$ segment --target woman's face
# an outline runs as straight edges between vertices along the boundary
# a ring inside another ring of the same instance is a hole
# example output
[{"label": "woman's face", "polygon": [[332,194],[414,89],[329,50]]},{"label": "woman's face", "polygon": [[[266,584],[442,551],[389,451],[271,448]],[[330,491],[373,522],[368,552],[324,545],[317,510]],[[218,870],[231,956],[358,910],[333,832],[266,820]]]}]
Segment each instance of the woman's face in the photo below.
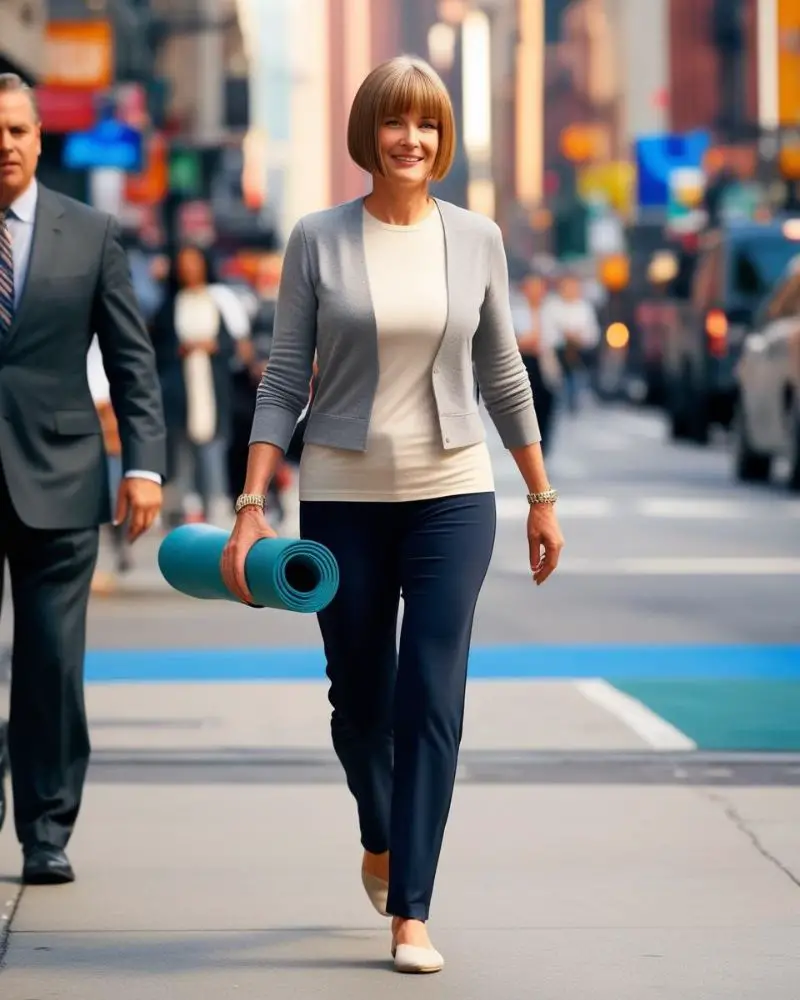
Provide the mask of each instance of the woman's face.
[{"label": "woman's face", "polygon": [[203,285],[206,280],[206,271],[204,257],[195,248],[184,248],[179,254],[177,262],[177,273],[180,285],[184,287],[197,287]]},{"label": "woman's face", "polygon": [[545,296],[547,289],[545,282],[539,276],[527,277],[523,285],[523,291],[529,303],[533,306],[539,306],[542,302]]},{"label": "woman's face", "polygon": [[431,175],[439,146],[438,120],[424,117],[415,112],[409,112],[403,115],[389,116],[380,125],[378,135],[379,149],[386,179],[391,182],[406,184],[424,184]]},{"label": "woman's face", "polygon": [[582,296],[582,289],[581,282],[573,276],[567,276],[562,279],[559,287],[561,298],[566,301],[571,302],[578,301]]}]

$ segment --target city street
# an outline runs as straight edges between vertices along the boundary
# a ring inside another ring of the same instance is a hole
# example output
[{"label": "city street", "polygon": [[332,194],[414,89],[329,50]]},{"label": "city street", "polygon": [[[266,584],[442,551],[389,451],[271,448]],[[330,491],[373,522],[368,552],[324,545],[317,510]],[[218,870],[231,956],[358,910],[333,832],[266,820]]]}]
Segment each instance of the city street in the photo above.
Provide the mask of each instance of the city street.
[{"label": "city street", "polygon": [[493,435],[499,521],[495,554],[476,622],[462,762],[431,918],[431,935],[448,962],[442,974],[417,983],[391,973],[388,933],[361,891],[355,812],[329,744],[322,658],[314,619],[182,598],[160,581],[155,565],[157,536],[143,542],[124,590],[92,602],[87,676],[94,754],[83,814],[69,851],[79,877],[73,887],[19,891],[17,847],[8,826],[0,839],[1,910],[11,931],[0,945],[0,994],[8,1000],[66,1000],[301,997],[427,996],[457,1000],[663,997],[667,1000],[796,1000],[800,971],[800,703],[800,504],[780,484],[750,489],[733,483],[722,442],[705,449],[669,444],[657,414],[590,405],[576,418],[564,418],[549,464],[567,543],[560,571],[544,588],[534,588],[527,567],[524,486]]}]

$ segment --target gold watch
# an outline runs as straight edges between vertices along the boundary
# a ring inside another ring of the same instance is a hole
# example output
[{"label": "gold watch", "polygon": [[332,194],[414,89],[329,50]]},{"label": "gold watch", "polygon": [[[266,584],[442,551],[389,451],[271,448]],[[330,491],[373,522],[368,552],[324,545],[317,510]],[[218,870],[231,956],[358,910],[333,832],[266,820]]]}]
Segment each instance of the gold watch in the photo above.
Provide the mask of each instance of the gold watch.
[{"label": "gold watch", "polygon": [[266,496],[262,495],[245,493],[240,495],[235,502],[235,513],[237,514],[244,508],[250,506],[259,507],[263,512],[266,502]]}]

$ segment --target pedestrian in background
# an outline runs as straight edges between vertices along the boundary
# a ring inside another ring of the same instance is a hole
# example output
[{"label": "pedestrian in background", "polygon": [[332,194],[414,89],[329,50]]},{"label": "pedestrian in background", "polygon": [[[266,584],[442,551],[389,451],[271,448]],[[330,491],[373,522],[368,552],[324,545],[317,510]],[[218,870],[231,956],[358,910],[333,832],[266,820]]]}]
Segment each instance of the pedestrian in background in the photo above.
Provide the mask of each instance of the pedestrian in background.
[{"label": "pedestrian in background", "polygon": [[119,429],[123,467],[115,514],[117,523],[127,521],[130,542],[149,529],[161,509],[161,478],[165,470],[165,429],[153,349],[137,307],[119,226],[113,218],[37,184],[35,173],[41,150],[41,127],[33,93],[15,74],[0,74],[0,407],[0,565],[8,560],[14,615],[9,740],[16,831],[23,850],[24,883],[64,883],[75,877],[65,851],[78,817],[90,752],[83,683],[87,605],[98,552],[99,525],[110,520],[111,504],[102,429],[87,382],[87,354],[93,334],[97,333]]},{"label": "pedestrian in background", "polygon": [[542,307],[548,293],[547,283],[541,275],[528,271],[522,278],[520,285],[522,300],[513,311],[519,347],[529,377],[541,434],[541,443],[543,454],[547,455],[550,447],[553,416],[556,400],[563,384],[561,367],[554,347],[548,340],[542,324]]},{"label": "pedestrian in background", "polygon": [[[232,376],[232,405],[231,436],[228,452],[228,474],[231,497],[235,496],[244,480],[246,473],[250,434],[254,412],[256,391],[268,360],[272,339],[277,289],[280,270],[279,262],[274,255],[266,255],[258,261],[253,278],[254,301],[250,325],[250,342],[253,350],[248,358],[237,357],[234,362]],[[281,494],[279,490],[273,489],[272,505],[280,507],[278,523],[282,520]]]},{"label": "pedestrian in background", "polygon": [[[104,369],[102,354],[97,336],[92,340],[87,357],[87,375],[91,394],[100,420],[107,462],[110,492],[112,496],[117,494],[122,476],[122,444],[119,433],[119,428],[111,399],[110,386]],[[114,572],[108,574],[97,569],[92,580],[92,593],[110,593],[115,589],[116,575],[128,572],[131,563],[130,547],[125,536],[125,525],[112,523],[106,526],[114,558]]]},{"label": "pedestrian in background", "polygon": [[575,413],[579,410],[586,383],[586,374],[591,352],[597,347],[600,339],[600,328],[595,308],[584,294],[580,279],[568,271],[560,278],[556,291],[545,299],[541,311],[542,339],[556,350],[563,375],[563,395],[568,413]]},{"label": "pedestrian in background", "polygon": [[[507,264],[500,230],[492,220],[431,197],[428,184],[447,175],[456,143],[453,107],[441,78],[423,61],[400,56],[380,66],[365,79],[355,98],[349,119],[348,147],[353,160],[373,177],[369,196],[303,218],[290,233],[284,260],[271,355],[257,398],[247,476],[222,568],[226,583],[243,601],[253,603],[244,576],[245,557],[258,538],[273,536],[263,511],[267,485],[279,466],[308,397],[315,354],[320,374],[308,418],[300,470],[301,534],[330,548],[340,567],[340,586],[332,603],[318,616],[326,654],[333,742],[357,804],[362,846],[362,883],[378,912],[392,915],[392,953],[399,972],[436,972],[444,966],[425,926],[455,781],[473,615],[493,550],[496,521],[493,473],[475,393],[473,361],[485,406],[527,483],[530,505],[526,541],[533,578],[540,584],[555,570],[562,542],[543,459],[529,380],[518,349],[510,309]],[[398,653],[396,638],[401,593],[405,609]]]},{"label": "pedestrian in background", "polygon": [[228,489],[227,468],[232,415],[232,364],[237,342],[249,336],[249,323],[242,306],[243,323],[228,300],[221,299],[210,255],[197,247],[187,246],[181,248],[172,260],[162,303],[155,317],[151,330],[163,396],[168,436],[169,478],[167,516],[174,520],[206,520],[224,527],[230,524],[232,503]]}]

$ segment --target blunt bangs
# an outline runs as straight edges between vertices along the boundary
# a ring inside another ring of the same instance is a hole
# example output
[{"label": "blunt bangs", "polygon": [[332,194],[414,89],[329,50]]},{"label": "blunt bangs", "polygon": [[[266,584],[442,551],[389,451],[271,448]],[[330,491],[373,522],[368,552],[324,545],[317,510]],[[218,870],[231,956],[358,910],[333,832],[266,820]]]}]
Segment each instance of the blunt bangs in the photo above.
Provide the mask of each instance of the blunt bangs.
[{"label": "blunt bangs", "polygon": [[425,61],[401,55],[375,68],[364,80],[353,101],[348,126],[348,150],[355,163],[369,174],[383,173],[378,142],[378,134],[381,124],[387,117],[414,113],[437,122],[439,137],[439,147],[430,179],[437,181],[446,177],[452,164],[455,151],[455,121],[451,100],[444,84],[436,72]]}]

